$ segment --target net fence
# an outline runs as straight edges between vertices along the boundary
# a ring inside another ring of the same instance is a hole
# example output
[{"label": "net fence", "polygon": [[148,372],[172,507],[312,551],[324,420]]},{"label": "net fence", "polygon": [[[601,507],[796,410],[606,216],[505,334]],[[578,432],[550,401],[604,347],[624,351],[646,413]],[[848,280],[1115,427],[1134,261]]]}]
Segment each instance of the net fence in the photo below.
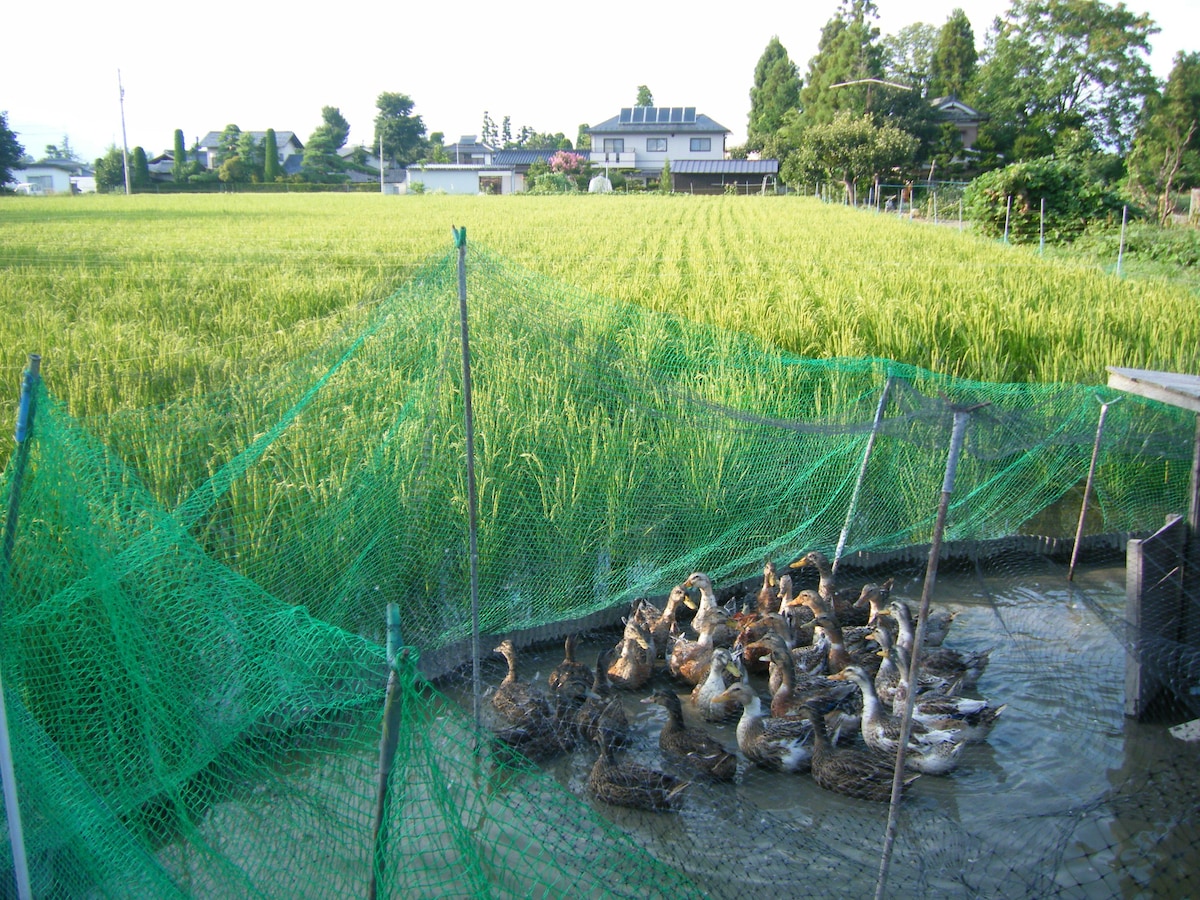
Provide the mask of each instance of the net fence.
[{"label": "net fence", "polygon": [[[811,567],[788,568],[813,548],[837,560],[840,585],[893,579],[892,596],[919,602],[956,413],[970,408],[932,604],[955,614],[945,647],[991,654],[974,694],[1006,708],[987,740],[966,746],[952,774],[920,777],[905,793],[887,888],[939,896],[1132,896],[1196,892],[1196,749],[1167,730],[1197,716],[1196,597],[1176,551],[1145,558],[1144,577],[1169,597],[1132,615],[1126,608],[1125,540],[1146,537],[1187,507],[1195,416],[1133,396],[1111,404],[1097,445],[1099,411],[1118,394],[1093,385],[968,383],[883,359],[800,360],[750,338],[587,294],[472,246],[466,257],[478,529],[472,566],[457,255],[431,260],[359,329],[284,370],[158,407],[78,420],[53,395],[53,359],[35,386],[32,434],[9,458],[0,486],[0,513],[12,550],[2,562],[2,674],[28,877],[36,897],[621,896],[740,896],[762,886],[786,895],[862,896],[876,887],[887,806],[828,791],[806,774],[768,771],[741,751],[732,781],[706,781],[660,748],[664,710],[641,702],[657,686],[681,696],[689,726],[738,748],[737,719],[701,723],[688,703],[692,688],[655,659],[641,688],[618,692],[630,737],[616,757],[690,780],[673,812],[647,812],[605,802],[588,786],[599,752],[590,742],[532,759],[499,738],[492,700],[507,670],[493,647],[513,637],[518,680],[546,686],[570,634],[585,665],[621,644],[624,620],[643,597],[657,604],[694,572],[707,573],[735,614],[752,604],[768,559],[803,589],[818,587]],[[1080,571],[1066,575],[1094,448],[1098,447]],[[386,684],[393,669],[394,759],[380,767]],[[0,893],[17,896],[11,823],[0,859]],[[398,606],[403,654],[389,667],[384,610]],[[1143,659],[1137,716],[1128,716],[1130,655]],[[678,645],[697,637],[681,608]]]}]

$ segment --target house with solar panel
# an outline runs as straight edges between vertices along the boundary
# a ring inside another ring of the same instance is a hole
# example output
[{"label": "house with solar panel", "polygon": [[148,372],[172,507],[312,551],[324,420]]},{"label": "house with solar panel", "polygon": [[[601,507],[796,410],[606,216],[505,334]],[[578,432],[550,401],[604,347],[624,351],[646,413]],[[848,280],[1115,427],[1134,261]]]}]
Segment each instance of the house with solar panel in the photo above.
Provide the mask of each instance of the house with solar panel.
[{"label": "house with solar panel", "polygon": [[778,172],[778,160],[735,160],[726,158],[725,143],[730,131],[706,115],[697,113],[695,107],[623,107],[618,115],[588,129],[592,142],[590,161],[595,171],[620,172],[627,180],[651,181],[660,178],[666,162],[675,192],[711,193],[774,191]]}]

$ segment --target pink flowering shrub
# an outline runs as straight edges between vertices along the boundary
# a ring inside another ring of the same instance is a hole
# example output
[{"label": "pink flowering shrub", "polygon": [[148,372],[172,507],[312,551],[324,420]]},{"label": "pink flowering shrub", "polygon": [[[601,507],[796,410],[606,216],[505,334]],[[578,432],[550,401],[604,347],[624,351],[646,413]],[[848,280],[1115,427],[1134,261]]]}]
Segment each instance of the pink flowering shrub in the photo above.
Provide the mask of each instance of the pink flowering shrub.
[{"label": "pink flowering shrub", "polygon": [[574,174],[581,171],[584,159],[583,155],[563,150],[559,150],[549,158],[548,163],[549,167],[552,172],[564,174]]}]

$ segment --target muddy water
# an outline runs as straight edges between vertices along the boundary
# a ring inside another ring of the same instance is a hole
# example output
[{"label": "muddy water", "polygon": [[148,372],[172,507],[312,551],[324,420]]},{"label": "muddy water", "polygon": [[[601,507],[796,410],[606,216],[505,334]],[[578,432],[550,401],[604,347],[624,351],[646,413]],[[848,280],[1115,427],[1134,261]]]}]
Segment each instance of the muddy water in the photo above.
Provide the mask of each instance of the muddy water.
[{"label": "muddy water", "polygon": [[[933,603],[959,613],[944,645],[965,651],[994,648],[977,693],[1008,706],[987,743],[967,746],[958,770],[945,778],[921,777],[906,796],[887,882],[889,895],[919,891],[926,896],[1181,896],[1200,893],[1200,876],[1191,865],[1197,846],[1197,751],[1167,736],[1165,725],[1136,725],[1123,717],[1125,655],[1107,618],[1124,611],[1125,572],[1120,560],[1080,570],[1069,584],[1062,565],[1039,560],[1011,559],[989,569],[943,567],[938,579]],[[690,875],[711,897],[742,897],[748,891],[768,889],[771,896],[872,896],[876,890],[888,807],[823,791],[808,776],[768,773],[743,761],[734,784],[693,783],[678,814],[645,814],[592,802],[596,812],[628,832],[661,862]],[[672,771],[656,745],[665,711],[638,701],[655,685],[669,685],[684,697],[691,688],[671,681],[664,671],[644,690],[622,695],[635,737],[625,757]],[[589,747],[548,763],[546,771],[569,791],[582,797],[594,754]],[[563,655],[557,645],[525,650],[520,665],[523,680],[542,681]],[[897,571],[896,595],[919,602],[922,573]],[[590,664],[614,634],[584,635],[577,656]],[[696,721],[684,703],[690,725],[702,727],[735,748],[734,723],[718,725]],[[504,673],[498,656],[484,667],[485,684],[496,684]],[[442,685],[451,696],[465,685]]]}]

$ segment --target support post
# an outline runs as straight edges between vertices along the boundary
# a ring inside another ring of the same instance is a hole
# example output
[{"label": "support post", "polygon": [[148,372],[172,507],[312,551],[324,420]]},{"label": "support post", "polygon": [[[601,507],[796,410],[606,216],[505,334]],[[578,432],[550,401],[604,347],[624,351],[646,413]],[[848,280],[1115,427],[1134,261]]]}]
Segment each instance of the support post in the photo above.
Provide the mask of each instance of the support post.
[{"label": "support post", "polygon": [[368,900],[376,900],[378,893],[378,877],[387,855],[389,786],[403,718],[406,686],[400,684],[398,665],[408,662],[408,648],[400,648],[400,620],[398,604],[390,603],[387,608],[387,639],[388,679],[380,744],[376,800],[373,816],[371,870],[367,893]]},{"label": "support post", "polygon": [[1086,513],[1093,488],[1095,474],[1105,421],[1109,407],[1122,398],[1118,398],[1114,400],[1102,403],[1094,443],[1092,455],[1087,476],[1077,529],[1067,576],[1067,581],[1072,581],[1084,532]]},{"label": "support post", "polygon": [[1006,203],[1006,211],[1004,232],[1003,239],[1005,243],[1009,243],[1009,232],[1011,213],[1012,199],[1011,195],[1008,195]]},{"label": "support post", "polygon": [[[15,432],[16,450],[12,459],[13,475],[0,556],[0,604],[6,599],[8,591],[8,574],[14,548],[20,493],[29,452],[29,441],[36,410],[36,389],[40,374],[40,355],[31,354],[23,378]],[[22,900],[32,900],[32,892],[22,825],[2,673],[0,673],[0,772],[18,896]]]},{"label": "support post", "polygon": [[853,517],[856,511],[860,492],[865,479],[867,469],[875,440],[880,429],[884,410],[895,378],[889,374],[877,405],[871,432],[865,449],[845,520],[839,539],[831,567],[835,575],[845,547]]},{"label": "support post", "polygon": [[911,734],[911,723],[917,684],[916,678],[931,598],[936,580],[941,545],[958,463],[970,414],[987,403],[967,407],[955,407],[951,441],[931,546],[909,666],[909,689],[906,694],[897,751],[886,831],[875,895],[876,900],[882,900],[896,834],[905,771],[904,767],[906,746]]},{"label": "support post", "polygon": [[1039,235],[1039,255],[1044,254],[1045,240],[1045,198],[1043,197],[1040,202]]},{"label": "support post", "polygon": [[1116,265],[1116,273],[1119,278],[1121,275],[1122,263],[1126,232],[1128,207],[1123,205],[1122,224],[1119,245],[1118,257]]},{"label": "support post", "polygon": [[474,460],[474,442],[470,355],[469,350],[466,268],[467,239],[465,227],[452,229],[458,254],[458,281],[463,373],[463,390],[466,468],[468,499],[468,522],[472,641],[473,714],[476,730],[481,727],[481,695],[478,571],[477,526],[477,499]]}]

